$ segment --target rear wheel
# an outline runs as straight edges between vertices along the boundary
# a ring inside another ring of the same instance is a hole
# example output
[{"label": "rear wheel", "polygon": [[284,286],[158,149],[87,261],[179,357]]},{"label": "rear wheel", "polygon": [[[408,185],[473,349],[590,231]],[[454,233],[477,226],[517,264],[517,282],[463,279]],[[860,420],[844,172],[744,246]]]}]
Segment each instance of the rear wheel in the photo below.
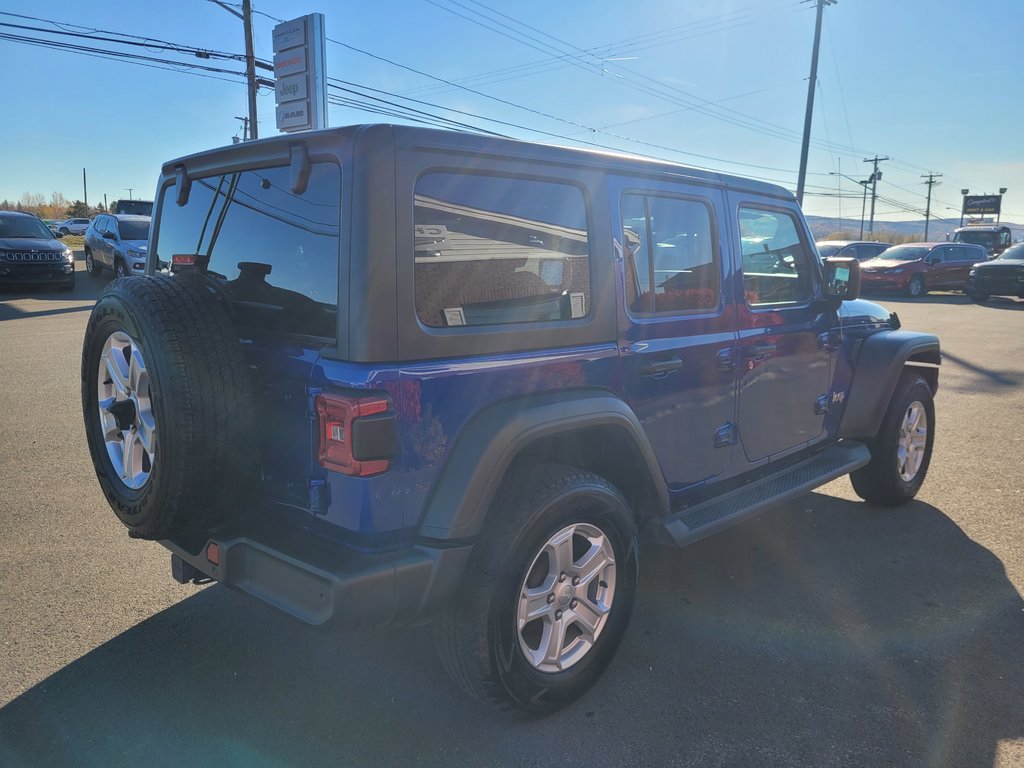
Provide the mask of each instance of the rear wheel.
[{"label": "rear wheel", "polygon": [[576,700],[592,686],[610,662],[624,634],[633,606],[638,574],[637,530],[625,499],[610,483],[591,473],[564,466],[525,467],[505,480],[486,532],[475,549],[461,592],[435,624],[435,637],[442,660],[454,680],[470,695],[503,709],[513,707],[536,715],[554,711]]},{"label": "rear wheel", "polygon": [[852,473],[851,478],[855,492],[866,501],[887,506],[896,506],[914,498],[925,478],[929,465],[934,440],[935,416],[932,390],[923,378],[916,374],[905,372],[900,378],[878,432],[874,438],[866,441],[871,453],[871,461],[864,467]]},{"label": "rear wheel", "polygon": [[103,272],[103,267],[95,262],[93,254],[90,248],[86,247],[84,252],[86,270],[89,275],[94,277],[99,275]]},{"label": "rear wheel", "polygon": [[911,297],[918,297],[922,295],[926,292],[925,289],[924,279],[919,275],[914,275],[909,282],[906,291],[907,295]]}]

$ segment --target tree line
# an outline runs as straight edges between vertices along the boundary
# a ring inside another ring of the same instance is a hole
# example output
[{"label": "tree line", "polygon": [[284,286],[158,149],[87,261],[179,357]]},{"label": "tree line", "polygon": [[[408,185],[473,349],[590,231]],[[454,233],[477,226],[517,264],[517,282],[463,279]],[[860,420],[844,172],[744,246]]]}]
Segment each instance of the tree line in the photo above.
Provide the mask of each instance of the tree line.
[{"label": "tree line", "polygon": [[0,210],[25,212],[33,214],[43,219],[64,219],[78,217],[89,218],[107,211],[101,202],[95,206],[90,206],[80,200],[69,201],[62,193],[54,192],[48,201],[41,193],[29,193],[25,192],[18,201],[0,200]]}]

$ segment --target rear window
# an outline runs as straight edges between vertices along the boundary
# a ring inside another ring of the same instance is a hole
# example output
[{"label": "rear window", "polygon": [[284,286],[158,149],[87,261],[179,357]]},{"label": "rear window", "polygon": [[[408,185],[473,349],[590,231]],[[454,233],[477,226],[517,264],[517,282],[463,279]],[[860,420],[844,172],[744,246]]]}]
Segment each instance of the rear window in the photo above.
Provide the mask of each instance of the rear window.
[{"label": "rear window", "polygon": [[163,192],[155,245],[160,263],[171,263],[173,255],[195,256],[196,268],[219,281],[231,299],[238,326],[263,331],[335,338],[337,328],[341,168],[331,163],[313,163],[307,188],[300,196],[291,192],[291,175],[288,167],[273,167],[193,180],[186,206],[177,206],[174,184]]},{"label": "rear window", "polygon": [[415,306],[421,322],[430,327],[464,326],[577,319],[588,315],[590,300],[590,267],[585,203],[581,190],[568,184],[475,174],[431,173],[419,178],[415,192]]},{"label": "rear window", "polygon": [[126,240],[147,240],[149,235],[149,229],[150,225],[149,221],[128,220],[128,221],[123,220],[118,222],[118,227],[121,239]]}]

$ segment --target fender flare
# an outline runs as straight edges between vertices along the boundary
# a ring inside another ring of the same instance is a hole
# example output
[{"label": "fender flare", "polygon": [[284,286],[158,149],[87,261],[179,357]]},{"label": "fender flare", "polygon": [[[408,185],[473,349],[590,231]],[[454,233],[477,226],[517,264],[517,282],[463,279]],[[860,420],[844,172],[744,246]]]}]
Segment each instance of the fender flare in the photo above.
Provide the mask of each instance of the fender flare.
[{"label": "fender flare", "polygon": [[[930,367],[941,364],[941,352],[938,338],[931,334],[898,330],[879,332],[863,339],[855,363],[855,369],[839,430],[839,438],[871,438],[877,433],[900,376],[907,363],[920,363]],[[937,386],[937,371],[935,380]]]},{"label": "fender flare", "polygon": [[509,467],[522,450],[538,440],[586,429],[609,427],[622,431],[622,451],[634,451],[650,474],[660,514],[666,514],[669,507],[668,492],[657,458],[636,416],[626,403],[607,391],[575,390],[517,398],[495,404],[474,417],[461,431],[443,469],[428,498],[420,533],[425,538],[443,540],[461,540],[474,537],[481,529],[492,501]]}]

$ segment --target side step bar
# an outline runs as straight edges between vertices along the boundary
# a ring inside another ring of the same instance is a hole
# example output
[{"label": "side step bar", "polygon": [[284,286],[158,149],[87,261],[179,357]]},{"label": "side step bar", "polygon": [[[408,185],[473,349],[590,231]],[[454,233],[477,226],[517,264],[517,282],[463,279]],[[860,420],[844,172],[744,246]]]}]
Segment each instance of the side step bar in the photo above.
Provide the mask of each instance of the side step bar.
[{"label": "side step bar", "polygon": [[682,510],[663,521],[657,535],[663,541],[680,546],[687,545],[768,509],[791,500],[830,481],[866,465],[870,460],[869,450],[864,444],[853,441],[843,441],[802,462],[742,487],[728,494]]}]

